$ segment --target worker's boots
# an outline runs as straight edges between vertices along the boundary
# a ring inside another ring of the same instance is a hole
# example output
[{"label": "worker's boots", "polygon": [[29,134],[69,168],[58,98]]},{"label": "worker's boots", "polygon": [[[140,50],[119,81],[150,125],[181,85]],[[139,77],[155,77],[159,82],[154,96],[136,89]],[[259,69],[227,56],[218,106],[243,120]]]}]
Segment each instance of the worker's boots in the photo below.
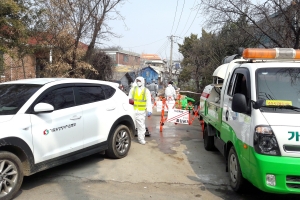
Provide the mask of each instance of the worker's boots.
[{"label": "worker's boots", "polygon": [[[144,129],[146,129],[145,136],[146,136],[150,137],[151,135],[147,127]],[[136,128],[135,137],[137,137],[137,130]]]}]

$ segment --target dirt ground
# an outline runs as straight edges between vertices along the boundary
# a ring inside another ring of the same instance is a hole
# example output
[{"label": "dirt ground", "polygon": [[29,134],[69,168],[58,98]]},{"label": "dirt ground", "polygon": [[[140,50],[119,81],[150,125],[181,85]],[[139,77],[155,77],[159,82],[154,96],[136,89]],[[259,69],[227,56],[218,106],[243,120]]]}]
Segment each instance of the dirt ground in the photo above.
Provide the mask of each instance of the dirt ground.
[{"label": "dirt ground", "polygon": [[132,145],[130,150],[128,156],[122,159],[107,159],[104,154],[96,154],[64,165],[47,170],[25,178],[20,191],[15,199],[20,200],[54,200],[72,200],[95,199],[125,199],[190,199],[213,200],[224,199],[229,200],[236,199],[241,200],[266,198],[271,199],[275,199],[279,198],[289,199],[288,196],[266,194],[252,187],[244,194],[237,194],[230,189],[229,182],[229,177],[227,172],[225,172],[225,161],[219,152],[208,152],[204,150],[203,143],[202,134],[199,121],[195,119],[192,125],[165,123],[162,133],[160,130],[160,113],[154,112],[153,116],[146,120],[147,126],[152,136],[146,137],[147,145],[141,145],[133,138]]}]

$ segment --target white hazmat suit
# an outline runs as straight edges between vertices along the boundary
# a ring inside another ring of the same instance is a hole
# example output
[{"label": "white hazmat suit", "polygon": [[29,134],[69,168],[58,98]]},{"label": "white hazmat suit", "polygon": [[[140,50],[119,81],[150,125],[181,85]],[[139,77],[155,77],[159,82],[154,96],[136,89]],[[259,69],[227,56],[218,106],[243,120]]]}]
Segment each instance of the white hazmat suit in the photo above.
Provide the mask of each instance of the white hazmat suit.
[{"label": "white hazmat suit", "polygon": [[141,111],[135,108],[135,113],[136,117],[135,119],[137,128],[138,136],[138,142],[142,144],[145,144],[145,134],[146,130],[145,127],[145,123],[146,113],[149,118],[152,113],[151,95],[150,92],[147,88],[145,88],[145,81],[143,77],[137,77],[135,80],[135,82],[136,86],[131,88],[128,95],[130,97],[128,98],[134,99],[134,94],[135,87],[139,88],[137,90],[138,94],[142,94],[140,93],[145,89],[146,101],[146,109]]},{"label": "white hazmat suit", "polygon": [[169,83],[165,90],[165,96],[167,99],[168,100],[175,100],[176,98],[176,92],[173,86]]}]

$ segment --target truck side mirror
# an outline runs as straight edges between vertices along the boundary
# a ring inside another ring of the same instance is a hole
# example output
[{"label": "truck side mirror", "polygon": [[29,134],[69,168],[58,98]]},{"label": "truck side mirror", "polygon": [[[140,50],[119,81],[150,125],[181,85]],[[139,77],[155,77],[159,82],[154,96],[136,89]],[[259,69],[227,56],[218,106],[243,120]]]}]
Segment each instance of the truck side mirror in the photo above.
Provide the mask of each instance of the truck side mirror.
[{"label": "truck side mirror", "polygon": [[262,106],[265,100],[261,99],[259,99],[259,100],[255,102],[256,101],[252,101],[253,105],[253,108],[256,109],[260,109]]},{"label": "truck side mirror", "polygon": [[248,113],[248,108],[245,95],[243,94],[238,93],[234,94],[232,101],[232,109],[234,112],[243,113]]}]

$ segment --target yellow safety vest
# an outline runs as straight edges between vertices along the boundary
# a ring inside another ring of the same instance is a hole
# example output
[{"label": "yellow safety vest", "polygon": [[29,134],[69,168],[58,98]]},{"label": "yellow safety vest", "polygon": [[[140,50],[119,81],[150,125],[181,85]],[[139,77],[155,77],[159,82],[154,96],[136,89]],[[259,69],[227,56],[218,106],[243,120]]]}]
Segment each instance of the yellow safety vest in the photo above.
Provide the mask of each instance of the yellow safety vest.
[{"label": "yellow safety vest", "polygon": [[146,89],[145,87],[139,95],[138,92],[138,87],[135,87],[133,91],[133,96],[132,94],[134,101],[134,110],[137,110],[142,111],[146,110]]}]

